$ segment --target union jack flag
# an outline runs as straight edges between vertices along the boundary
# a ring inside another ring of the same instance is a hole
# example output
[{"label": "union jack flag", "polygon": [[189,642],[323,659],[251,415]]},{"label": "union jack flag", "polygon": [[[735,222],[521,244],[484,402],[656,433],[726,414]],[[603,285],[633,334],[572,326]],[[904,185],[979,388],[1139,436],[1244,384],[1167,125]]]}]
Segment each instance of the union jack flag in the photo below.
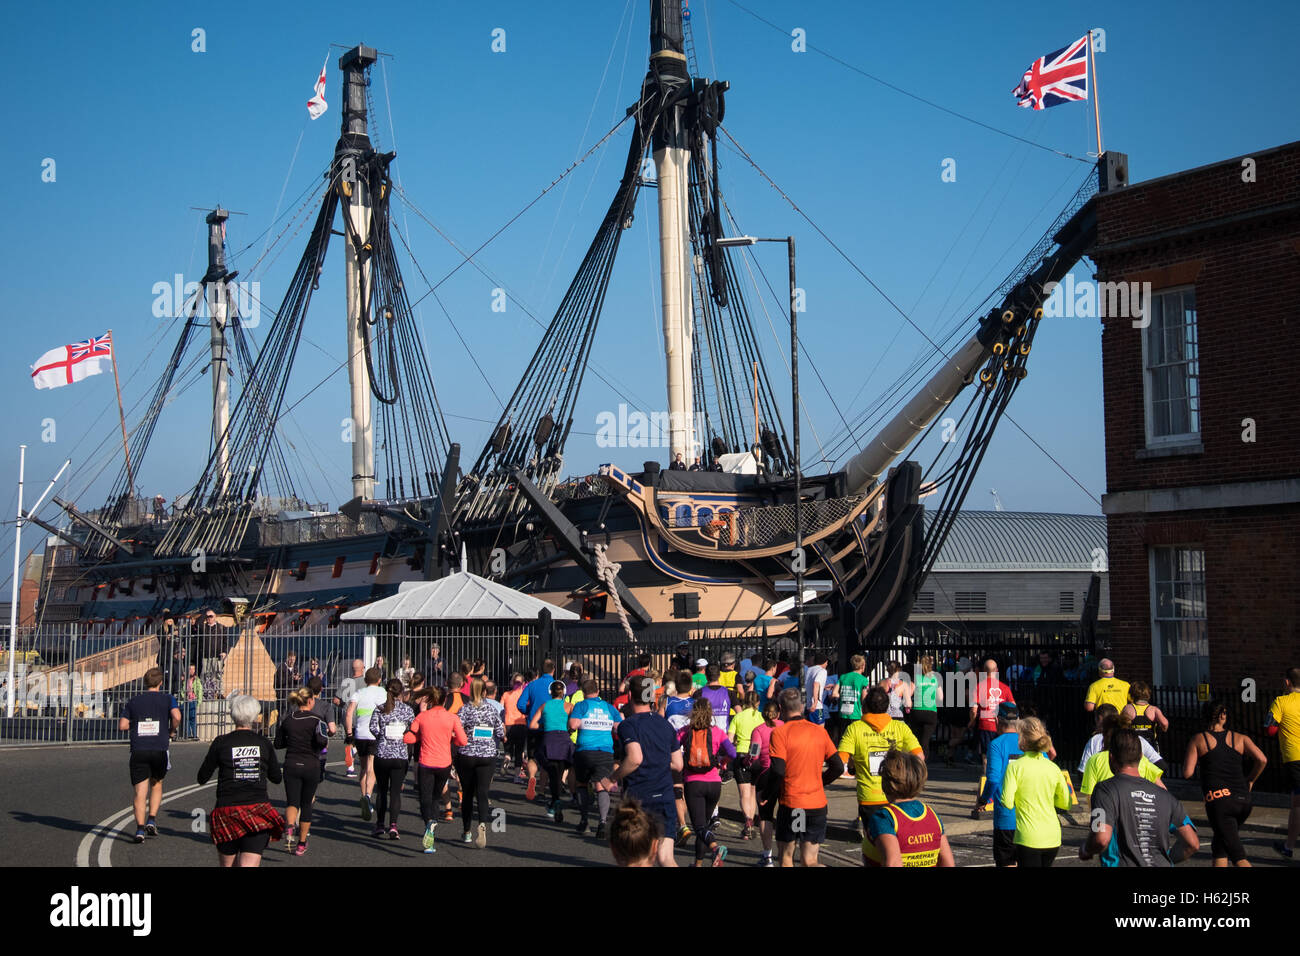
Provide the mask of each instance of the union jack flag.
[{"label": "union jack flag", "polygon": [[102,336],[89,339],[69,346],[71,359],[79,359],[89,356],[100,356],[107,357],[111,356],[111,331]]},{"label": "union jack flag", "polygon": [[1089,34],[1066,47],[1039,58],[1025,72],[1019,84],[1013,91],[1020,107],[1039,110],[1069,102],[1088,100],[1088,52]]}]

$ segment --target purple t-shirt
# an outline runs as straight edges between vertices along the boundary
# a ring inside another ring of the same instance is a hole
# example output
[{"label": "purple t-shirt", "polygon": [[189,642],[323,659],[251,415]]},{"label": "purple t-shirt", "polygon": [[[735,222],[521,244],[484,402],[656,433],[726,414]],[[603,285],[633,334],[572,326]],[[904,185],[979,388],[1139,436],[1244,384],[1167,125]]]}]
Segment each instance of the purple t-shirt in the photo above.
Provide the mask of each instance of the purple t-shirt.
[{"label": "purple t-shirt", "polygon": [[705,686],[699,691],[702,698],[709,701],[714,715],[714,725],[725,733],[729,728],[731,703],[730,694],[725,687],[713,687]]}]

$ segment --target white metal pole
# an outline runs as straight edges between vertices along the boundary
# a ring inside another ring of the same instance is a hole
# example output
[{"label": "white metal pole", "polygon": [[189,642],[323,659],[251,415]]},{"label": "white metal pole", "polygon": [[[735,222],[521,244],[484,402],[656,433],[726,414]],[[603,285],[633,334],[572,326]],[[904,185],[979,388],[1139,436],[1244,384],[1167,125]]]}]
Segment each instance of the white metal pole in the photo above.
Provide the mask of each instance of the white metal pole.
[{"label": "white metal pole", "polygon": [[20,462],[18,490],[17,518],[15,532],[14,558],[7,677],[7,717],[13,718],[15,705],[14,694],[17,616],[19,595],[19,581],[21,553],[21,531],[23,523],[23,485],[25,462],[25,445],[20,445]]}]

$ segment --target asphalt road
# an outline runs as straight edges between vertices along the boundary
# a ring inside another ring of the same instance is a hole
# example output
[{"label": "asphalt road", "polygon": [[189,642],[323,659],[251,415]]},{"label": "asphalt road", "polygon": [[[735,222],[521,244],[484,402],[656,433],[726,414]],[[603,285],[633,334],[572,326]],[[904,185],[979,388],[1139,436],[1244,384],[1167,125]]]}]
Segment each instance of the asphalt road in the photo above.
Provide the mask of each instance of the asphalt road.
[{"label": "asphalt road", "polygon": [[[216,854],[204,826],[215,795],[215,781],[199,788],[194,778],[208,744],[185,742],[174,744],[159,817],[160,836],[134,845],[126,748],[120,745],[64,747],[12,747],[0,751],[0,763],[4,768],[4,807],[0,814],[0,839],[10,866],[215,866]],[[521,786],[499,777],[493,783],[494,820],[486,850],[460,844],[460,820],[438,826],[438,852],[428,856],[420,850],[421,825],[412,772],[403,795],[399,842],[373,838],[372,825],[361,820],[356,782],[344,776],[341,741],[332,743],[330,769],[318,793],[309,851],[304,857],[291,857],[280,843],[269,848],[262,865],[271,867],[408,865],[413,866],[612,866],[607,845],[594,839],[591,829],[581,838],[574,833],[575,812],[566,812],[563,826],[546,818],[542,802],[527,804]],[[991,833],[986,829],[953,836],[950,841],[959,866],[991,866]],[[719,833],[730,850],[726,866],[756,866],[761,848],[758,841],[740,841],[736,824],[725,820]],[[833,838],[822,847],[821,862],[831,866],[861,866],[858,845]],[[1246,833],[1243,837],[1252,861],[1266,866],[1288,866],[1269,849],[1273,836]],[[1083,866],[1074,853],[1085,831],[1067,826],[1057,866]],[[1208,833],[1202,831],[1203,849],[1187,866],[1209,866]],[[676,850],[679,866],[693,862],[693,845]],[[283,789],[271,786],[272,802],[283,807]]]}]

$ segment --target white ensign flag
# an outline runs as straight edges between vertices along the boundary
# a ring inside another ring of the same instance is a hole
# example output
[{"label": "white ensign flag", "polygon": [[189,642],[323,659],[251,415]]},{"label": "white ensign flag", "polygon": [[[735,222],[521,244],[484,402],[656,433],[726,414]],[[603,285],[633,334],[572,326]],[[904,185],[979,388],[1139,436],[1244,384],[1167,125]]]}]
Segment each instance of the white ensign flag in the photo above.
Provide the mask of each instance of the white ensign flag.
[{"label": "white ensign flag", "polygon": [[104,371],[103,363],[112,361],[112,348],[111,331],[102,336],[51,350],[43,354],[32,367],[32,378],[37,389],[54,388],[73,383]]},{"label": "white ensign flag", "polygon": [[314,87],[315,95],[307,103],[310,119],[315,120],[327,111],[328,105],[324,98],[326,79],[326,72],[328,64],[328,55]]}]

